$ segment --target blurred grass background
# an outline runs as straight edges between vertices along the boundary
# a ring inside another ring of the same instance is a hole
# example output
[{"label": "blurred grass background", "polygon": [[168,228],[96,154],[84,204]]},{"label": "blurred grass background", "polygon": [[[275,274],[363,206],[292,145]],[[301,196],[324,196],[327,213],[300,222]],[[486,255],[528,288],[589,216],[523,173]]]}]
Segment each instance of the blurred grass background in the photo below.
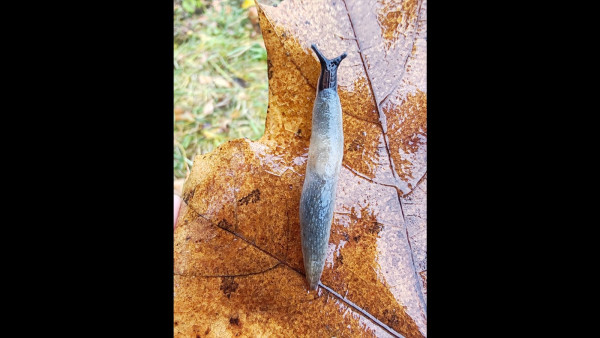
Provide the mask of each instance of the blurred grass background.
[{"label": "blurred grass background", "polygon": [[[245,0],[174,0],[174,181],[181,181],[185,177],[190,169],[195,155],[209,152],[227,140],[245,137],[255,141],[263,135],[268,99],[267,56],[262,36],[258,24],[258,15],[253,1]],[[282,1],[260,1],[270,5],[276,4]]]}]

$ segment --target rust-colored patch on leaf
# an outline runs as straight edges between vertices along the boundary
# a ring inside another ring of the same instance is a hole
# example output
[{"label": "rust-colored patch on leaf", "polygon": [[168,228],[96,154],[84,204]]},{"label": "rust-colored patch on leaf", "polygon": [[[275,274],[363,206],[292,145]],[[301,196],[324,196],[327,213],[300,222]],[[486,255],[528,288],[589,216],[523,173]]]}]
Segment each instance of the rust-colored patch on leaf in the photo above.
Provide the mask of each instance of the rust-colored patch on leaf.
[{"label": "rust-colored patch on leaf", "polygon": [[400,108],[400,114],[391,115],[399,118],[396,125],[393,127],[398,129],[398,133],[406,134],[406,136],[400,138],[401,142],[401,146],[406,153],[413,153],[418,151],[425,142],[427,134],[427,123],[426,119],[427,115],[427,105],[426,94],[418,90],[417,93],[413,95],[409,95],[404,103]]},{"label": "rust-colored patch on leaf", "polygon": [[[176,337],[216,336],[378,336],[422,337],[426,335],[426,142],[427,138],[426,37],[426,2],[422,0],[319,1],[313,2],[285,0],[276,7],[258,5],[258,15],[268,55],[269,103],[264,136],[258,141],[242,139],[227,142],[208,154],[197,156],[182,192],[183,202],[175,232],[174,269],[174,332]],[[299,205],[311,132],[312,110],[320,68],[318,60],[309,47],[313,42],[329,58],[348,52],[338,71],[338,90],[343,111],[344,151],[327,259],[318,290],[307,292],[300,238]]]},{"label": "rust-colored patch on leaf", "polygon": [[378,1],[381,6],[378,12],[378,18],[381,29],[381,35],[385,40],[385,44],[388,49],[391,45],[392,46],[400,33],[407,30],[409,24],[414,22],[414,19],[417,14],[419,2],[418,0],[398,0],[396,1]]},{"label": "rust-colored patch on leaf", "polygon": [[222,283],[220,287],[220,288],[227,297],[228,298],[230,298],[232,292],[234,292],[237,290],[238,284],[235,282],[234,277],[222,277]]},{"label": "rust-colored patch on leaf", "polygon": [[388,117],[389,133],[394,136],[389,143],[391,156],[395,164],[397,173],[401,181],[406,183],[405,191],[411,191],[414,185],[423,175],[426,167],[422,164],[426,162],[427,118],[427,101],[425,92],[417,90],[415,94],[408,94],[403,102],[400,98],[388,99],[382,108],[384,112]]}]

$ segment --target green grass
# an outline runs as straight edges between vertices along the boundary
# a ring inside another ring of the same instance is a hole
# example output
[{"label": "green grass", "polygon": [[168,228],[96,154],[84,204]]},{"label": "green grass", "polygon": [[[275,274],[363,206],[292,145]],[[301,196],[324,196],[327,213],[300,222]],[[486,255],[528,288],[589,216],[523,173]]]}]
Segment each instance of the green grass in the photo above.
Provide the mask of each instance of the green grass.
[{"label": "green grass", "polygon": [[242,9],[242,0],[233,1],[186,0],[174,2],[174,170],[174,178],[185,178],[196,154],[202,154],[210,151],[227,140],[244,137],[255,140],[263,136],[268,100],[267,57],[261,33],[256,33],[248,16],[248,9]]}]

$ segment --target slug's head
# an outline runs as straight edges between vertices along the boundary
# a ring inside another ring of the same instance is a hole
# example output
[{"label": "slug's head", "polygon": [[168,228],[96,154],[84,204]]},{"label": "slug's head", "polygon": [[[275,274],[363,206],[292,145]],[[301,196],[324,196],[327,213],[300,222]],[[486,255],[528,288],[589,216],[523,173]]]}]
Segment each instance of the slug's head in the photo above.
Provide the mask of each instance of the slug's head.
[{"label": "slug's head", "polygon": [[337,91],[337,71],[338,67],[341,62],[347,55],[345,52],[341,55],[331,60],[324,57],[324,56],[317,48],[315,44],[312,44],[311,47],[315,52],[320,62],[321,66],[321,72],[318,83],[318,93],[324,89],[331,88]]}]

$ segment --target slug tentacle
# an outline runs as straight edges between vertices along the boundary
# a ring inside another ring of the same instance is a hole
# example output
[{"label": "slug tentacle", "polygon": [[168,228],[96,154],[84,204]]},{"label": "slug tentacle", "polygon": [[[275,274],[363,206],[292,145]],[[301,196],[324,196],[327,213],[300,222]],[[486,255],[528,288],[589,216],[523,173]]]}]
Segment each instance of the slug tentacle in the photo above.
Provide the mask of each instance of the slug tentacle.
[{"label": "slug tentacle", "polygon": [[347,55],[345,52],[341,55],[331,60],[324,57],[322,53],[318,50],[315,44],[312,44],[311,47],[316,53],[321,65],[321,72],[318,83],[318,92],[324,89],[331,88],[337,91],[337,71],[338,67],[341,62]]},{"label": "slug tentacle", "polygon": [[321,65],[321,71],[315,100],[313,108],[312,127],[307,165],[300,203],[300,217],[302,248],[306,277],[310,290],[316,289],[318,284],[325,264],[336,196],[337,184],[343,156],[343,142],[342,111],[337,89],[337,69],[341,61],[347,56],[346,52],[331,60],[324,57],[313,43],[312,48],[316,53]]}]

